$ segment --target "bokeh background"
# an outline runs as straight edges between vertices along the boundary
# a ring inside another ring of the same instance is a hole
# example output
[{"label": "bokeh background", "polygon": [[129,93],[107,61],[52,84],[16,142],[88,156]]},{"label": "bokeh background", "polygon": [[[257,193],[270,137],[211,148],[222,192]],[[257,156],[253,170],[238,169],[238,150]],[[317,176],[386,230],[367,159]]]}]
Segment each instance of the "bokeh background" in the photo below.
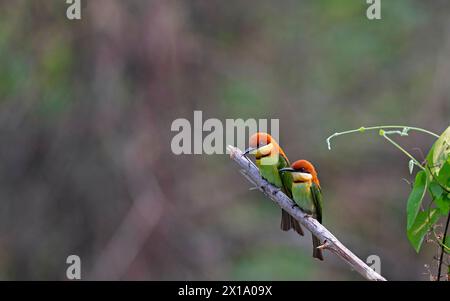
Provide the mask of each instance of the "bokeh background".
[{"label": "bokeh background", "polygon": [[[358,280],[363,279],[332,254],[327,253],[325,263],[312,260],[310,233],[303,239],[279,229],[280,210],[257,191],[253,191],[226,155],[174,155],[171,151],[171,122],[177,118],[193,119],[193,110],[203,110],[203,118],[280,118],[280,140],[289,158],[306,158],[316,164],[325,195],[324,224],[363,260],[373,253],[381,257],[381,274],[393,280],[429,280],[427,265],[435,266],[436,245],[428,244],[417,255],[406,239],[406,200],[411,188],[403,179],[413,180],[408,171],[408,159],[373,132],[335,139],[331,152],[326,147],[325,138],[336,131],[378,124],[403,124],[422,127],[440,133],[448,126],[450,113],[450,3],[446,0],[425,1],[411,0],[382,1],[382,21],[368,21],[365,1],[236,1],[203,0],[199,1],[92,0],[83,2],[82,21],[69,21],[65,15],[67,6],[63,0],[0,0],[0,280],[66,280],[67,256],[74,253],[82,258],[82,279],[167,280]],[[434,140],[420,133],[396,139],[420,159]]]}]

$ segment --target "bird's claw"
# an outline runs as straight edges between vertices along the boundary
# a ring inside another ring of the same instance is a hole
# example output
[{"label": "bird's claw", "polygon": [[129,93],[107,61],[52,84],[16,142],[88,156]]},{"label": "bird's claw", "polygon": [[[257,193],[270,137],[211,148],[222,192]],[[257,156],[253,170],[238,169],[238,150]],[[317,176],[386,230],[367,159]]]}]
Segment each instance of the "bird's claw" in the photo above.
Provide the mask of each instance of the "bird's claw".
[{"label": "bird's claw", "polygon": [[272,193],[272,195],[276,195],[277,193],[281,191],[281,189],[275,189]]}]

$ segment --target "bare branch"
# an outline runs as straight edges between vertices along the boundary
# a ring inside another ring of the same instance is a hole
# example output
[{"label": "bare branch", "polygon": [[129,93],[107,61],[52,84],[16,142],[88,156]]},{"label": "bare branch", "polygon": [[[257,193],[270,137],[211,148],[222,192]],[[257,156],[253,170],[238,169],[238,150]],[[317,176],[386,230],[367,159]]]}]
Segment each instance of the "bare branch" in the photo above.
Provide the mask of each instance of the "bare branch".
[{"label": "bare branch", "polygon": [[369,280],[386,281],[386,279],[377,273],[367,265],[340,242],[337,238],[315,219],[301,211],[298,207],[294,206],[293,201],[288,197],[278,188],[272,185],[261,177],[257,168],[253,163],[244,156],[241,150],[232,146],[226,147],[230,153],[230,157],[243,169],[243,173],[248,180],[262,191],[268,197],[297,220],[307,229],[316,236],[324,243],[319,248],[331,251],[350,265],[353,269],[359,273],[365,278]]}]

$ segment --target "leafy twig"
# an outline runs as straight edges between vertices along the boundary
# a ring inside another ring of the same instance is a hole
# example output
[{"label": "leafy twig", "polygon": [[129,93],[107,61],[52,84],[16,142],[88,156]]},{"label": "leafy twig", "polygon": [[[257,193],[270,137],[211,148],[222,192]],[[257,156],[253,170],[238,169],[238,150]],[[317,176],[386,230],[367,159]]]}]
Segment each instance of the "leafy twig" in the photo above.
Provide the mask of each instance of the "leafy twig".
[{"label": "leafy twig", "polygon": [[437,138],[440,136],[432,132],[421,128],[404,126],[388,125],[390,126],[381,126],[365,127],[361,127],[357,129],[350,130],[342,132],[337,132],[330,136],[326,139],[329,151],[330,149],[331,151],[331,139],[335,137],[347,134],[360,132],[363,133],[366,131],[374,130],[397,129],[401,129],[401,131],[399,130],[392,130],[387,132],[387,134],[398,134],[402,136],[407,136],[409,131],[413,130],[414,131],[422,132],[433,136]]},{"label": "leafy twig", "polygon": [[390,133],[383,130],[380,130],[379,134],[387,140],[397,148],[401,151],[414,162],[414,164],[423,170],[425,170],[425,169],[418,160],[414,157],[397,143],[394,140],[387,136]]}]

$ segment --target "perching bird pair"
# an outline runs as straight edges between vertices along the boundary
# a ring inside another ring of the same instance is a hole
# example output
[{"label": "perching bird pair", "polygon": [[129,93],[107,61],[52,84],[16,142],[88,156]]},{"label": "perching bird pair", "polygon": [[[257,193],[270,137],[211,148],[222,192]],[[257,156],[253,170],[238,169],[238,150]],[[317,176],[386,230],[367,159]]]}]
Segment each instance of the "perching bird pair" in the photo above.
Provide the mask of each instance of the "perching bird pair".
[{"label": "perching bird pair", "polygon": [[[311,215],[322,224],[322,198],[320,184],[314,167],[308,160],[300,160],[296,161],[290,165],[288,158],[276,141],[267,133],[258,132],[250,137],[249,143],[249,147],[244,154],[250,154],[255,156],[256,164],[259,169],[261,176],[270,183],[279,188],[288,196],[306,213]],[[282,208],[281,228],[284,232],[293,229],[300,235],[304,235],[303,231],[299,223]],[[323,261],[323,255],[321,249],[316,248],[320,245],[320,241],[316,236],[312,235],[313,243],[313,257]]]}]

